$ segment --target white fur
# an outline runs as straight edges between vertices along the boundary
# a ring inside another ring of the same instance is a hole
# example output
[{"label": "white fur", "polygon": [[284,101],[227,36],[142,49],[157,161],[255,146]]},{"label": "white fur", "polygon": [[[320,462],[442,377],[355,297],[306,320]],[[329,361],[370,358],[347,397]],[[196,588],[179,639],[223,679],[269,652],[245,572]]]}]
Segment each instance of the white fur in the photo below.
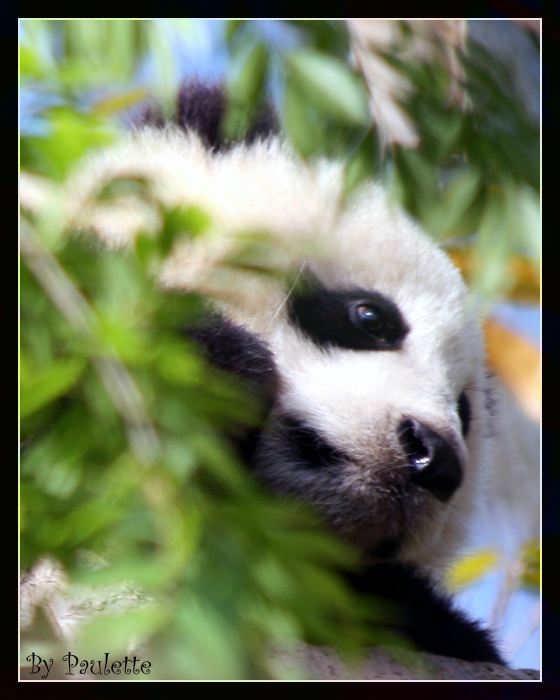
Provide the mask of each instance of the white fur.
[{"label": "white fur", "polygon": [[[487,464],[485,427],[483,347],[477,321],[472,315],[463,281],[447,257],[407,216],[388,204],[381,188],[373,183],[363,188],[347,207],[341,206],[342,168],[326,161],[312,166],[303,165],[280,141],[235,148],[224,155],[210,155],[195,137],[169,130],[162,132],[147,129],[91,160],[69,183],[75,221],[113,246],[125,243],[140,227],[156,229],[158,221],[157,211],[135,200],[93,204],[93,195],[100,183],[116,176],[148,176],[159,199],[168,205],[197,204],[211,215],[214,228],[196,241],[183,241],[167,262],[160,277],[164,286],[199,290],[209,295],[224,313],[260,337],[272,349],[281,381],[279,404],[270,420],[286,409],[299,415],[353,459],[336,485],[323,483],[322,476],[309,473],[295,490],[320,503],[337,530],[365,550],[396,529],[407,527],[405,544],[398,557],[438,574],[461,543]],[[410,329],[401,350],[383,351],[320,350],[288,324],[286,308],[287,286],[259,275],[234,271],[223,265],[247,232],[253,232],[272,265],[291,273],[290,284],[301,271],[310,272],[328,288],[356,286],[378,291],[396,303]],[[441,503],[431,493],[421,491],[411,505],[411,521],[399,524],[399,506],[382,478],[389,470],[405,468],[396,436],[396,425],[409,415],[429,425],[453,444],[464,463],[464,481],[448,503]],[[283,489],[292,477],[291,467],[278,456],[273,436],[263,440],[257,470],[268,483]],[[456,401],[466,390],[472,409],[472,424],[466,441],[462,437]]]}]

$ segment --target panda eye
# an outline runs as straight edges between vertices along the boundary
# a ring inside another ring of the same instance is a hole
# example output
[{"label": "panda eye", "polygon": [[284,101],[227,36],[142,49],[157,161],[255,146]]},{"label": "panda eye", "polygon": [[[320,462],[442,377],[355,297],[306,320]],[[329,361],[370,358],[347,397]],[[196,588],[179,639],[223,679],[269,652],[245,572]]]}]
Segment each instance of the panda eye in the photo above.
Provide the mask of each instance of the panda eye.
[{"label": "panda eye", "polygon": [[288,302],[288,313],[290,322],[320,348],[336,347],[362,351],[391,350],[399,350],[409,329],[395,302],[377,291],[358,288],[342,289],[328,289],[312,279],[300,281],[298,288],[290,295]]},{"label": "panda eye", "polygon": [[353,309],[353,314],[351,311],[351,316],[354,324],[366,333],[370,335],[377,336],[381,334],[384,329],[385,325],[383,318],[380,312],[370,305],[359,303]]}]

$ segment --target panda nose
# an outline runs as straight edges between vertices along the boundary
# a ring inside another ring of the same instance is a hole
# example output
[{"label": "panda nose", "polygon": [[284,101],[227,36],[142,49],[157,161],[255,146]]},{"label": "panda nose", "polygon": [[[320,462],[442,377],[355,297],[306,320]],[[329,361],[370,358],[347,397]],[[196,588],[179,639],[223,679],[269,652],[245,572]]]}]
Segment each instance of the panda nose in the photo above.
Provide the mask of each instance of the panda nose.
[{"label": "panda nose", "polygon": [[462,482],[462,466],[456,451],[436,432],[416,419],[406,418],[399,423],[398,434],[400,443],[407,456],[411,470],[411,482],[430,492],[441,501],[448,501]]}]

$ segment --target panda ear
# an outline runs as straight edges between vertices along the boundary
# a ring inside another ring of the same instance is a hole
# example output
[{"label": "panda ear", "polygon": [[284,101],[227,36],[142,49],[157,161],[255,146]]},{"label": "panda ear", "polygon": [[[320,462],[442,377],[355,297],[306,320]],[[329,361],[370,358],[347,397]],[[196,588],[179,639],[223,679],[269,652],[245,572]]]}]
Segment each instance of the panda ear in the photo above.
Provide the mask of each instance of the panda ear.
[{"label": "panda ear", "polygon": [[219,315],[213,315],[202,324],[185,329],[185,334],[200,344],[207,359],[215,366],[245,379],[257,395],[263,406],[267,409],[271,408],[277,394],[278,384],[278,377],[275,363],[272,353],[262,340],[242,326],[235,324]]},{"label": "panda ear", "polygon": [[[195,77],[182,84],[177,96],[176,111],[173,120],[183,131],[191,131],[197,134],[208,149],[217,152],[225,151],[237,142],[223,139],[222,125],[227,105],[227,97],[225,87],[222,83],[202,83]],[[258,140],[264,140],[278,133],[278,120],[274,110],[269,102],[265,102],[255,116],[250,127],[240,141],[248,145]],[[142,107],[133,120],[134,127],[149,126],[153,128],[165,128],[165,120],[162,110],[158,105],[151,103]]]},{"label": "panda ear", "polygon": [[[237,325],[218,315],[214,315],[200,325],[185,329],[186,335],[200,344],[204,354],[213,365],[244,379],[266,415],[269,413],[276,400],[279,382],[276,367],[272,353],[264,343],[244,327]],[[250,468],[253,463],[254,455],[262,433],[262,428],[247,426],[240,426],[233,432],[228,434],[229,439],[244,463]]]}]

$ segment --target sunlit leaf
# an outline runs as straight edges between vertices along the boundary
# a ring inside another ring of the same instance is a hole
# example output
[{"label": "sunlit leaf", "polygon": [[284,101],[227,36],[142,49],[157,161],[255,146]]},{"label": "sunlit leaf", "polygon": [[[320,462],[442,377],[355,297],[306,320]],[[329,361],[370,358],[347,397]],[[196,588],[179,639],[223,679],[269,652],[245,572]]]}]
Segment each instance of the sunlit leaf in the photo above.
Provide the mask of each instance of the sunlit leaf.
[{"label": "sunlit leaf", "polygon": [[19,65],[20,75],[24,78],[35,78],[42,77],[43,71],[42,63],[39,58],[33,50],[33,49],[28,46],[20,46],[19,51]]},{"label": "sunlit leaf", "polygon": [[24,362],[20,365],[21,373],[21,395],[20,410],[22,419],[26,417],[67,392],[76,384],[85,368],[86,362],[80,358],[69,358],[55,361],[48,367],[38,371],[33,371],[29,365]]},{"label": "sunlit leaf", "polygon": [[535,420],[540,420],[541,389],[542,381],[540,356],[537,347],[532,345],[518,335],[509,330],[495,320],[487,319],[485,326],[485,335],[487,355],[489,364],[515,396],[527,414]]},{"label": "sunlit leaf", "polygon": [[[507,262],[512,283],[507,297],[515,301],[540,304],[540,276],[532,262],[519,256],[512,256]],[[447,248],[448,253],[455,263],[468,279],[470,279],[477,264],[474,259],[472,247],[459,247]]]},{"label": "sunlit leaf", "polygon": [[541,549],[539,541],[529,543],[523,548],[522,555],[522,559],[523,569],[521,575],[521,580],[522,584],[531,588],[540,589],[541,583]]},{"label": "sunlit leaf", "polygon": [[44,173],[56,179],[63,179],[75,162],[85,154],[87,150],[98,146],[110,144],[114,136],[113,129],[103,121],[97,120],[90,116],[86,116],[65,108],[58,108],[52,111],[50,122],[52,131],[48,138],[42,138],[36,137],[28,139],[34,148],[40,151],[42,155],[42,168]]},{"label": "sunlit leaf", "polygon": [[484,577],[490,571],[495,568],[498,562],[498,558],[495,552],[491,550],[481,550],[461,560],[453,565],[448,575],[448,580],[450,587],[454,590],[459,590],[468,586]]}]

